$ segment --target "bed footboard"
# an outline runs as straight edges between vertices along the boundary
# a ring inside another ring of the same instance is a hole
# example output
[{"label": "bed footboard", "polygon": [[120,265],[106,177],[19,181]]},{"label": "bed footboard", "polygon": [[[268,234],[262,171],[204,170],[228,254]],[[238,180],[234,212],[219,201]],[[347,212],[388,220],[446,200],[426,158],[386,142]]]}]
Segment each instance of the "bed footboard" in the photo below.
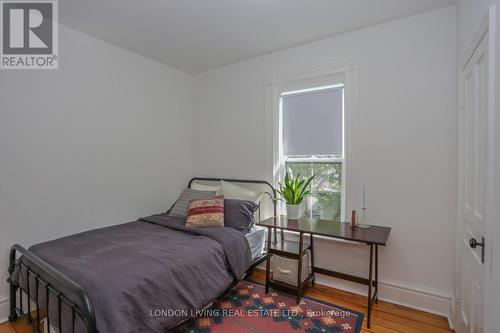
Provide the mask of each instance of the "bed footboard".
[{"label": "bed footboard", "polygon": [[[97,333],[95,314],[93,304],[83,288],[30,251],[17,244],[10,249],[9,275],[10,293],[10,310],[9,321],[15,321],[21,315],[32,327],[35,332],[42,333],[41,316],[45,318],[47,327],[55,327],[57,332],[68,332],[87,333]],[[83,332],[76,328],[77,317],[83,322],[84,327]],[[18,274],[18,280],[15,279],[16,269]],[[79,304],[75,304],[71,299],[77,300]]]}]

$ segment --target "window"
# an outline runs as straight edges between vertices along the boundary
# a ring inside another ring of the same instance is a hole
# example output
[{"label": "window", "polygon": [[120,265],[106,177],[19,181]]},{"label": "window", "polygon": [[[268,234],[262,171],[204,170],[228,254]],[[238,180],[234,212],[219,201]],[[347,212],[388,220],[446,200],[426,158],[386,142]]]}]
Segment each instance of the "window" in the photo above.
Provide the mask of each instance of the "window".
[{"label": "window", "polygon": [[[295,175],[316,176],[311,184],[311,194],[303,204],[302,212],[306,216],[318,218],[344,220],[344,96],[344,84],[325,86],[296,91],[283,92],[280,96],[280,149],[282,169],[289,170]],[[284,170],[280,173],[284,175]]]}]

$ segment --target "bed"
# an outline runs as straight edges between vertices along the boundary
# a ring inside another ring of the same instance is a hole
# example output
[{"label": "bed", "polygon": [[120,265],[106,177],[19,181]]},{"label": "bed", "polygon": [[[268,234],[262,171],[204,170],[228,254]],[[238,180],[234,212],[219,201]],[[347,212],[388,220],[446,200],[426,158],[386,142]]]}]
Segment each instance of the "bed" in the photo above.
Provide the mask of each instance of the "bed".
[{"label": "bed", "polygon": [[[91,333],[164,332],[174,327],[206,306],[233,286],[265,258],[263,253],[265,230],[255,227],[245,232],[225,227],[197,228],[186,228],[182,219],[164,213],[144,217],[136,221],[89,231],[34,245],[29,250],[15,244],[11,249],[9,271],[11,310],[9,321],[23,315],[38,333],[43,331],[39,318],[45,318],[45,326],[53,328],[57,332]],[[272,186],[264,181],[226,179],[226,181],[266,187],[271,195],[275,194]],[[195,182],[215,182],[221,178],[193,178],[189,183],[188,188]],[[275,203],[269,200],[272,209],[266,213],[260,208],[257,214],[275,214]]]}]

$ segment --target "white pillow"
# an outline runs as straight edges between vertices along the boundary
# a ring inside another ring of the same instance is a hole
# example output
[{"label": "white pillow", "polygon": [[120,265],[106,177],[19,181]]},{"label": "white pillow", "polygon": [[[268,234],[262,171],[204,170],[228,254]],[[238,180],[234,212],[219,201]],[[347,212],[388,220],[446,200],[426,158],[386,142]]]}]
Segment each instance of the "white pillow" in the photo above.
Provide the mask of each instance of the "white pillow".
[{"label": "white pillow", "polygon": [[231,183],[220,180],[221,185],[220,194],[224,196],[226,199],[230,199],[249,200],[254,202],[258,204],[265,193],[257,193],[243,187],[235,185]]},{"label": "white pillow", "polygon": [[219,195],[221,190],[221,186],[215,186],[199,184],[195,182],[196,183],[192,183],[190,188],[194,190],[203,191],[211,191],[211,192],[215,191],[216,192],[215,195]]}]

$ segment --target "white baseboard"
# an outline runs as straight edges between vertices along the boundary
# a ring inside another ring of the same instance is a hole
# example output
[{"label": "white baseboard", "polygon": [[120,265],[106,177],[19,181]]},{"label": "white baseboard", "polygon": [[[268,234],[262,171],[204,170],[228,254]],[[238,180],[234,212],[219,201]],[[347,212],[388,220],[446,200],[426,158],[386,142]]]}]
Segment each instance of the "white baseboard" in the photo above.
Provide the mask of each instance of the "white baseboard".
[{"label": "white baseboard", "polygon": [[0,297],[0,323],[4,323],[4,322],[8,321],[9,311],[9,297]]}]

